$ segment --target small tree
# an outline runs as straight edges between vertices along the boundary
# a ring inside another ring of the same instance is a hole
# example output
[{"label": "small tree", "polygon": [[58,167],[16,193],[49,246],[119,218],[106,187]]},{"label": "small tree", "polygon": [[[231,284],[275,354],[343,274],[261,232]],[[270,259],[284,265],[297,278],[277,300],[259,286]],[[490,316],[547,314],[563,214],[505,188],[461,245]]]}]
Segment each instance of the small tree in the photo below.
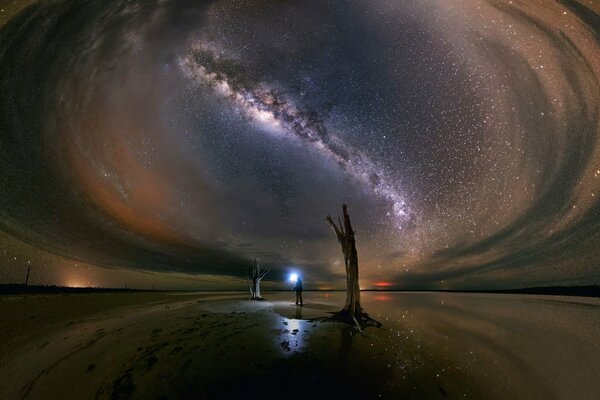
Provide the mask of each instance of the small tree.
[{"label": "small tree", "polygon": [[335,223],[331,217],[327,215],[326,220],[334,231],[342,249],[344,260],[346,275],[346,284],[347,288],[346,293],[346,301],[343,309],[334,316],[335,319],[355,324],[360,331],[362,326],[373,325],[380,326],[381,324],[368,316],[363,310],[360,303],[360,294],[358,264],[358,259],[354,235],[349,215],[347,211],[347,205],[343,203],[343,219],[338,217],[339,226]]},{"label": "small tree", "polygon": [[260,260],[255,259],[253,263],[249,266],[247,273],[247,277],[251,296],[251,300],[264,300],[261,296],[260,289],[260,281],[269,273],[270,269],[263,266]]}]

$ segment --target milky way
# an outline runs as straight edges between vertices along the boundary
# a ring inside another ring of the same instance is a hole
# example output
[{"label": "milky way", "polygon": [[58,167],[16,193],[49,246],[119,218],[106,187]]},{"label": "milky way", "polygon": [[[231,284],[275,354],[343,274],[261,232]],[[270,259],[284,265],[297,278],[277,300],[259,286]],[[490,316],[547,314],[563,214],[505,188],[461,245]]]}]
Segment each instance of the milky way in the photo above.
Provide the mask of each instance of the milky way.
[{"label": "milky way", "polygon": [[213,71],[208,65],[216,63],[214,57],[199,44],[195,46],[191,54],[180,62],[186,76],[198,83],[210,87],[219,95],[230,99],[234,106],[241,109],[251,119],[279,131],[286,131],[307,144],[308,147],[337,162],[344,171],[350,174],[358,180],[370,186],[376,194],[390,201],[393,214],[397,219],[396,225],[400,229],[403,221],[408,215],[403,197],[392,183],[387,182],[384,171],[358,150],[347,146],[340,137],[331,135],[317,113],[299,110],[290,100],[272,90],[265,83],[249,90],[234,79],[218,69]]},{"label": "milky way", "polygon": [[67,1],[14,3],[2,8],[0,42],[0,188],[1,282],[19,281],[27,266],[33,265],[40,283],[84,282],[88,284],[173,287],[243,287],[243,271],[249,260],[258,257],[274,269],[267,284],[278,288],[285,272],[302,272],[307,288],[344,286],[339,250],[323,218],[338,213],[343,202],[348,203],[356,229],[363,287],[436,288],[481,288],[600,283],[597,267],[600,260],[600,158],[598,142],[600,95],[600,8],[591,1],[433,1],[413,2],[365,1]]}]

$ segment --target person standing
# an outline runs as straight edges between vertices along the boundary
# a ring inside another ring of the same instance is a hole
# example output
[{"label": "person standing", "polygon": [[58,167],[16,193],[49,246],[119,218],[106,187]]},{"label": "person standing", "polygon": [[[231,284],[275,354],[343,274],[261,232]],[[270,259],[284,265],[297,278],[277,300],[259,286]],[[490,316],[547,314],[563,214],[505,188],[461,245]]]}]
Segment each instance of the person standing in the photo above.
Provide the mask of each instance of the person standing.
[{"label": "person standing", "polygon": [[303,306],[303,302],[302,293],[303,290],[302,281],[300,277],[298,277],[298,278],[295,285],[293,290],[295,291],[296,295],[296,303],[294,304],[298,305],[300,302],[300,306]]}]

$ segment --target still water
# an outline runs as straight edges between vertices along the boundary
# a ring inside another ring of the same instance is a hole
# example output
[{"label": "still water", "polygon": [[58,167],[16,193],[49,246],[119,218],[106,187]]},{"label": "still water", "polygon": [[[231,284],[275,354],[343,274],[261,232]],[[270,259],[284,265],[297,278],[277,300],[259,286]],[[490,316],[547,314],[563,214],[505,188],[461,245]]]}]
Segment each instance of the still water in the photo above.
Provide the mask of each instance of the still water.
[{"label": "still water", "polygon": [[[294,292],[265,292],[266,301],[249,301],[247,293],[154,293],[144,300],[143,294],[101,294],[13,297],[0,304],[0,316],[8,342],[0,343],[0,398],[55,399],[235,399],[246,398],[277,399],[483,399],[600,399],[600,299],[533,295],[381,292],[361,292],[364,311],[383,324],[381,328],[369,327],[360,332],[350,326],[327,319],[344,304],[344,292],[304,292],[305,307],[294,306]],[[127,307],[109,306],[118,300],[129,300]],[[81,306],[89,315],[75,315],[71,311]],[[90,304],[105,304],[92,313]]]},{"label": "still water", "polygon": [[[433,398],[600,399],[600,299],[552,296],[529,295],[404,292],[362,292],[363,308],[373,317],[383,323],[383,329],[367,328],[363,334],[339,331],[340,350],[345,340],[344,362],[334,368],[347,368],[348,378],[369,380],[369,373],[384,397]],[[313,293],[306,295],[309,310],[312,304],[338,306],[343,304],[345,293]],[[319,329],[306,332],[314,338],[298,338],[307,351],[318,346]]]}]

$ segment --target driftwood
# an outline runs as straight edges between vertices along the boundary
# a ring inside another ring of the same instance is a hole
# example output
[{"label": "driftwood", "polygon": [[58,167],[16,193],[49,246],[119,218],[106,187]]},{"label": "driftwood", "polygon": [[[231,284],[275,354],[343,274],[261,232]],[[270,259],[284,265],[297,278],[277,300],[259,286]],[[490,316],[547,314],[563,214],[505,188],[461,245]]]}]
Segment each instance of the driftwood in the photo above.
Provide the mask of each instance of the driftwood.
[{"label": "driftwood", "polygon": [[267,275],[270,270],[269,268],[264,267],[260,260],[256,259],[249,267],[247,271],[247,278],[250,290],[251,300],[265,300],[261,297],[260,288],[260,283],[263,278]]},{"label": "driftwood", "polygon": [[369,326],[376,326],[381,327],[380,323],[370,317],[362,308],[360,302],[360,291],[359,282],[358,259],[354,234],[346,204],[342,206],[343,215],[343,219],[338,217],[338,226],[329,215],[326,220],[333,230],[341,246],[344,260],[346,275],[346,301],[343,309],[333,315],[329,320],[339,321],[349,323],[355,325],[362,333],[362,328]]}]

